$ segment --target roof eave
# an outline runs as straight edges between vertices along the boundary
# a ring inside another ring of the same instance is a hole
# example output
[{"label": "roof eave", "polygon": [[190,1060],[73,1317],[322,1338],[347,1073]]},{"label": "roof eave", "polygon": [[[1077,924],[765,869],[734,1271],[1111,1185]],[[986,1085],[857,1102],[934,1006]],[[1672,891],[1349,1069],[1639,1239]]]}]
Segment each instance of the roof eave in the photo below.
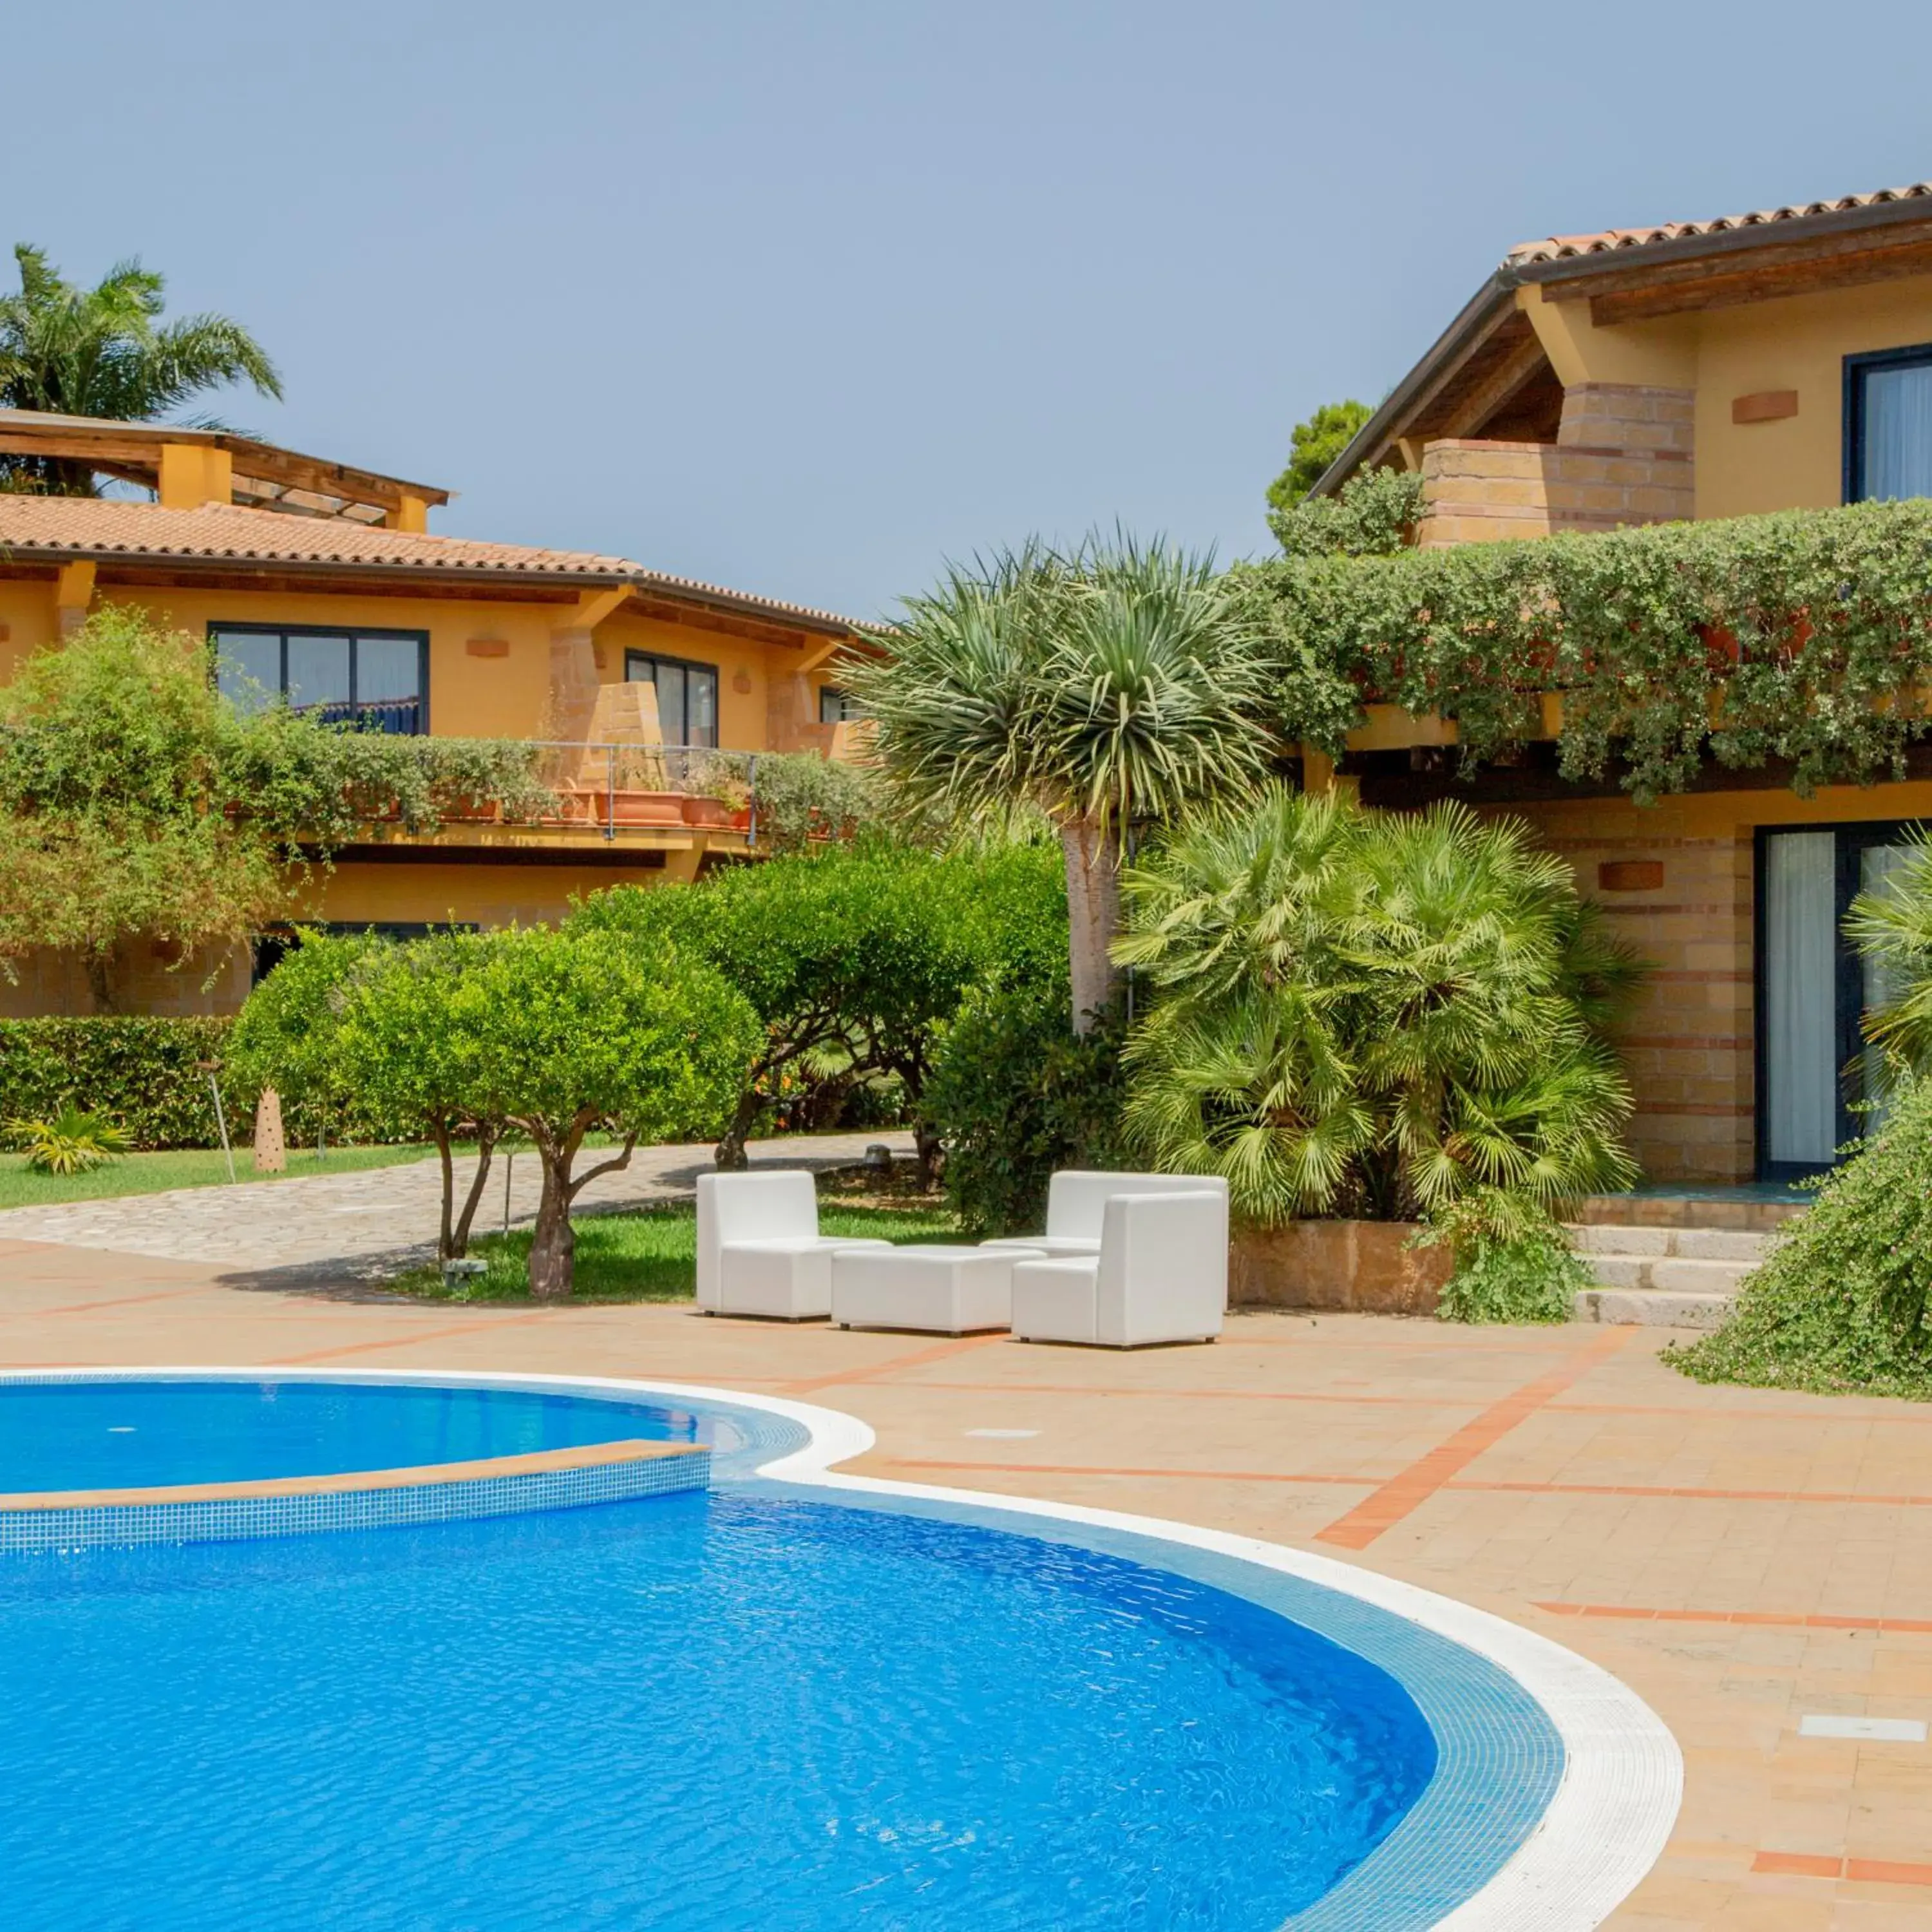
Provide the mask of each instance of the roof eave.
[{"label": "roof eave", "polygon": [[569,594],[578,590],[628,588],[634,596],[706,608],[780,627],[841,638],[856,638],[862,628],[856,622],[828,614],[788,607],[723,588],[667,580],[640,567],[631,569],[520,569],[515,567],[447,562],[206,554],[89,544],[24,544],[0,542],[0,576],[9,566],[91,562],[100,566],[192,572],[197,574],[272,573],[328,578],[376,577],[467,586],[507,586]]},{"label": "roof eave", "polygon": [[1507,262],[1491,275],[1311,487],[1310,496],[1328,496],[1340,488],[1369,458],[1393,438],[1406,413],[1445,370],[1464,357],[1514,304],[1514,291],[1520,278]]}]

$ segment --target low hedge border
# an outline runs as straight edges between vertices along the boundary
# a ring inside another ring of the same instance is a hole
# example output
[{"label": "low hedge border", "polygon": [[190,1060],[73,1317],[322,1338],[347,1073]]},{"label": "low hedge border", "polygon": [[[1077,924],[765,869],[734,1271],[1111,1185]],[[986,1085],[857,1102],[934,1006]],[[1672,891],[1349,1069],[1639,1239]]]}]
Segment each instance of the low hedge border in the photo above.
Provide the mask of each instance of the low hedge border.
[{"label": "low hedge border", "polygon": [[[0,1019],[0,1120],[46,1116],[68,1103],[104,1113],[124,1130],[137,1151],[213,1148],[220,1142],[203,1063],[224,1060],[232,1019],[208,1016],[153,1017],[100,1016]],[[291,1108],[285,1111],[284,1128],[292,1144],[314,1144],[320,1126],[330,1144],[388,1144],[414,1138],[401,1123],[369,1117],[358,1110],[322,1120],[313,1108]],[[219,1076],[230,1134],[238,1144],[251,1138],[256,1096],[226,1075]]]}]

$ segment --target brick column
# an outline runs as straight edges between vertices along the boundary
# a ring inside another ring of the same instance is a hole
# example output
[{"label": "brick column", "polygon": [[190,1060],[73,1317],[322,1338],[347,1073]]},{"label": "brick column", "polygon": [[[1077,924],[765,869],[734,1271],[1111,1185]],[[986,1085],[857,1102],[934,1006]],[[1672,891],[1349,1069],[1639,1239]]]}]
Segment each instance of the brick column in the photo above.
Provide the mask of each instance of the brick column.
[{"label": "brick column", "polygon": [[1639,524],[1689,519],[1694,514],[1694,392],[1687,389],[1586,382],[1566,388],[1557,444],[1547,457],[1546,472],[1552,529],[1586,531]]}]

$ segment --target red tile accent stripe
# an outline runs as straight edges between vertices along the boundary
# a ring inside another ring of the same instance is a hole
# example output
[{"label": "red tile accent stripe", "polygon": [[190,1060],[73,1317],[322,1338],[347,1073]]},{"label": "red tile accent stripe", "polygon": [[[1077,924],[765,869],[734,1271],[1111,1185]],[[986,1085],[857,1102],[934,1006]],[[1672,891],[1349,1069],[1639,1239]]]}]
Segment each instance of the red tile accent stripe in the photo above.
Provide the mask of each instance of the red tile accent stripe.
[{"label": "red tile accent stripe", "polygon": [[906,1354],[892,1357],[874,1364],[794,1381],[786,1385],[791,1392],[802,1394],[830,1388],[868,1382],[931,1363],[943,1360],[959,1354],[1009,1341],[1009,1336],[1001,1332],[952,1339]]},{"label": "red tile accent stripe", "polygon": [[1932,1507],[1932,1494],[1750,1490],[1678,1486],[1616,1485],[1472,1479],[1452,1484],[1457,1490],[1506,1493],[1594,1495],[1635,1498],[1714,1500],[1788,1504],[1865,1504],[1898,1508]]},{"label": "red tile accent stripe", "polygon": [[1751,1870],[1758,1873],[1914,1886],[1932,1886],[1932,1864],[1760,1850],[1754,1858]]},{"label": "red tile accent stripe", "polygon": [[1328,1473],[1261,1472],[1010,1462],[996,1459],[969,1460],[887,1458],[874,1459],[874,1464],[905,1469],[976,1472],[988,1474],[1020,1474],[1123,1478],[1151,1480],[1186,1480],[1300,1485],[1328,1485],[1373,1488],[1382,1480],[1372,1475]]},{"label": "red tile accent stripe", "polygon": [[1885,1634],[1932,1634],[1932,1620],[1873,1616],[1838,1616],[1789,1612],[1730,1611],[1684,1608],[1670,1609],[1538,1600],[1533,1606],[1551,1615],[1576,1617],[1840,1630],[1868,1630]]},{"label": "red tile accent stripe", "polygon": [[1547,1403],[1626,1345],[1635,1329],[1611,1327],[1555,1368],[1494,1404],[1316,1535],[1316,1540],[1352,1550],[1364,1549],[1431,1498],[1460,1472]]},{"label": "red tile accent stripe", "polygon": [[546,1310],[502,1313],[493,1318],[415,1331],[364,1342],[274,1358],[278,1365],[296,1365],[317,1363],[370,1352],[380,1352],[548,1318],[557,1311]]}]

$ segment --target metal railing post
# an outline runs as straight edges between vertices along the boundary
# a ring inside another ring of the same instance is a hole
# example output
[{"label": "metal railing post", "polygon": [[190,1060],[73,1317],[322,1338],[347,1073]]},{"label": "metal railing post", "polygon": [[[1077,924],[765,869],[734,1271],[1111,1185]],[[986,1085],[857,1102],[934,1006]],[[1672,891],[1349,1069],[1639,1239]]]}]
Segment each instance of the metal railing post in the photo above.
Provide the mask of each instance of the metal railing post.
[{"label": "metal railing post", "polygon": [[755,752],[750,754],[748,762],[747,780],[748,790],[748,850],[755,850],[758,839],[758,808],[757,776],[758,754]]},{"label": "metal railing post", "polygon": [[616,746],[613,744],[607,747],[607,814],[604,835],[607,842],[614,842],[615,831],[614,804],[616,785]]}]

